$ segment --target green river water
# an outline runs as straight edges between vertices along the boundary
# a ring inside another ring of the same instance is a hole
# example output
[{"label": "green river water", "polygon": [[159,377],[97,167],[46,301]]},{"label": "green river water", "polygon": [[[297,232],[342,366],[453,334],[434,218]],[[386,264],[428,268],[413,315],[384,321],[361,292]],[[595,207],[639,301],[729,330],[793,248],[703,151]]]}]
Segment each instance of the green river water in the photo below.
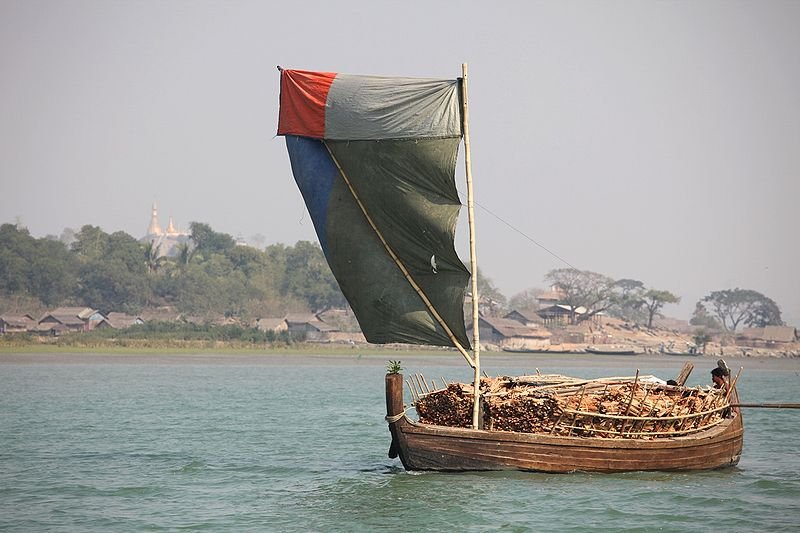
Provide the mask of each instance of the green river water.
[{"label": "green river water", "polygon": [[[153,355],[0,355],[0,531],[28,532],[253,531],[743,531],[797,531],[800,523],[800,411],[755,409],[745,411],[745,447],[739,467],[707,472],[555,475],[515,472],[445,474],[404,472],[398,460],[388,459],[389,435],[385,421],[384,376],[387,359],[401,359],[406,372],[469,381],[469,370],[459,355],[420,356],[387,352],[363,356]],[[678,357],[625,357],[483,354],[483,366],[489,374],[560,373],[583,377],[653,373],[665,379],[675,376],[686,359]],[[800,360],[728,359],[731,368],[745,367],[738,388],[744,402],[797,402],[800,398]],[[691,358],[696,368],[688,384],[707,384],[715,358]]]}]

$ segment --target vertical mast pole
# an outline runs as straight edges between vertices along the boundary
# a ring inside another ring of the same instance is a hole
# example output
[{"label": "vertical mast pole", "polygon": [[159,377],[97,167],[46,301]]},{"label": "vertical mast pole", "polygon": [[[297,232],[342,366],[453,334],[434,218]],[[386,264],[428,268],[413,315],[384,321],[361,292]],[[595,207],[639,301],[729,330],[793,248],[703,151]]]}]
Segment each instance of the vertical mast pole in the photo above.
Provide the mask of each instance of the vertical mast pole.
[{"label": "vertical mast pole", "polygon": [[467,63],[462,63],[462,122],[465,152],[465,162],[467,193],[467,202],[469,233],[471,277],[473,339],[474,387],[472,429],[478,429],[480,425],[480,360],[478,286],[477,277],[478,276],[475,237],[474,202],[472,180],[469,126],[469,115],[467,82],[468,70]]}]

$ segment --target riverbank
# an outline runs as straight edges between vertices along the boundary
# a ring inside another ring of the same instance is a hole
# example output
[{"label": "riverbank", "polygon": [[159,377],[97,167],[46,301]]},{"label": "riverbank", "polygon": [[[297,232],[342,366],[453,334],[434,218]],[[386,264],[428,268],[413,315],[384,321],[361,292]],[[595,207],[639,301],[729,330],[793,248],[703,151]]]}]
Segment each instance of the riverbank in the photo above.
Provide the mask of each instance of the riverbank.
[{"label": "riverbank", "polygon": [[[396,344],[380,345],[366,344],[361,334],[299,341],[287,334],[278,335],[238,326],[203,327],[192,324],[158,324],[120,330],[98,329],[87,332],[63,334],[56,336],[42,336],[29,333],[11,333],[0,336],[0,353],[64,352],[87,353],[93,352],[114,353],[254,353],[333,353],[346,354],[371,352],[450,353],[450,348]],[[532,339],[524,336],[504,337],[481,332],[482,350],[488,352],[508,351],[522,353],[547,350],[547,355],[566,353],[611,353],[660,354],[672,356],[694,356],[698,350],[711,357],[800,358],[800,342],[748,343],[752,346],[743,346],[734,334],[715,333],[704,346],[697,346],[693,329],[648,328],[609,317],[601,317],[596,320],[569,326],[535,328],[550,337]]]},{"label": "riverbank", "polygon": [[[354,364],[385,368],[390,361],[400,361],[405,370],[412,373],[432,365],[462,370],[469,368],[460,354],[454,350],[389,349],[373,346],[362,346],[351,350],[314,348],[273,350],[175,350],[161,349],[139,350],[69,350],[65,349],[37,350],[0,350],[0,364],[57,364],[61,365],[122,364],[140,364],[173,365],[192,364],[217,365],[336,366]],[[661,354],[642,354],[634,356],[598,355],[585,353],[533,354],[520,354],[485,350],[481,355],[482,368],[491,375],[501,368],[517,367],[526,372],[540,371],[547,373],[559,368],[590,367],[600,365],[616,368],[625,375],[631,374],[638,369],[655,368],[679,368],[686,362],[691,362],[699,369],[716,367],[718,356],[669,356]],[[732,355],[724,357],[731,368],[768,368],[796,373],[800,371],[800,358],[746,357]]]},{"label": "riverbank", "polygon": [[[33,353],[78,354],[102,353],[123,355],[128,354],[215,354],[290,355],[316,354],[346,355],[383,354],[390,358],[397,354],[447,356],[458,353],[452,348],[395,344],[384,345],[357,343],[317,343],[301,342],[288,344],[284,343],[252,343],[237,341],[223,341],[168,339],[80,339],[76,337],[25,340],[0,337],[0,355]],[[644,349],[640,348],[634,357],[651,356],[670,358],[686,357],[733,358],[769,358],[800,359],[800,347],[795,344],[785,346],[780,349],[756,348],[716,343],[709,343],[704,354],[672,353],[662,353],[654,347]],[[541,354],[547,357],[566,355],[593,356],[586,351],[592,344],[562,344],[551,348],[551,352]],[[484,346],[481,352],[485,354],[504,354],[519,358],[523,353],[511,355],[497,346]],[[619,339],[618,342],[636,346],[632,339]]]},{"label": "riverbank", "polygon": [[667,355],[690,355],[691,350],[700,351],[707,356],[728,358],[739,357],[796,358],[800,357],[800,342],[777,342],[769,345],[765,342],[758,344],[751,342],[743,342],[733,333],[713,332],[709,341],[703,346],[696,345],[695,329],[675,329],[660,327],[647,328],[608,317],[603,317],[599,324],[582,324],[581,329],[584,335],[585,342],[589,342],[600,349],[608,345],[617,345],[630,346],[646,353],[663,353]]},{"label": "riverbank", "polygon": [[380,355],[392,358],[398,355],[449,356],[458,353],[451,349],[432,347],[418,347],[402,345],[375,345],[363,344],[359,345],[296,343],[289,345],[255,345],[246,343],[224,342],[186,341],[173,343],[156,342],[119,345],[114,343],[61,344],[57,343],[8,343],[0,342],[0,358],[11,355],[93,355],[100,354],[108,356],[123,355],[147,355],[151,356],[170,355],[224,356],[228,355],[277,356],[295,357],[307,355],[359,357],[370,354]]}]

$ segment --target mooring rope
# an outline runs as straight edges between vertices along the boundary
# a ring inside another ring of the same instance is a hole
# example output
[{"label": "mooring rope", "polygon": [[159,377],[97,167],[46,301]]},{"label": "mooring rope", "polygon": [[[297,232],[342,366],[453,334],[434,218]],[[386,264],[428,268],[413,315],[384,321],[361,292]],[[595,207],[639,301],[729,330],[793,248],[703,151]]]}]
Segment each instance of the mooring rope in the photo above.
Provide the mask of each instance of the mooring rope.
[{"label": "mooring rope", "polygon": [[406,412],[412,407],[409,407],[405,409],[400,413],[392,416],[387,415],[386,417],[385,415],[385,420],[390,424],[394,423],[398,421],[406,415]]}]

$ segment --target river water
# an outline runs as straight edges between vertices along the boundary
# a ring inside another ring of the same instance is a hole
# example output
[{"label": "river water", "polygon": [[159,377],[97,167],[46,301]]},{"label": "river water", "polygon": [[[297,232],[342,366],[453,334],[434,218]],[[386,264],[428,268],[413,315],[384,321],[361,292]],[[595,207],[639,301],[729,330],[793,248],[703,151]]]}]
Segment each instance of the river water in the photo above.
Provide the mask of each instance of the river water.
[{"label": "river water", "polygon": [[[0,355],[0,531],[40,532],[241,531],[626,531],[796,531],[800,522],[800,410],[749,409],[745,413],[745,447],[739,467],[715,471],[686,473],[568,474],[555,475],[515,472],[446,474],[405,472],[398,460],[388,459],[389,434],[386,426],[383,378],[387,359],[401,359],[406,372],[470,381],[467,365],[457,355],[421,356],[384,351],[377,355],[347,356],[139,355]],[[686,359],[678,357],[625,357],[483,354],[483,366],[489,374],[562,373],[580,377],[653,373],[665,379],[675,376]],[[800,397],[800,360],[729,359],[731,368],[745,367],[738,387],[745,402],[797,402]],[[688,384],[707,383],[715,358],[691,358],[696,368]]]}]

